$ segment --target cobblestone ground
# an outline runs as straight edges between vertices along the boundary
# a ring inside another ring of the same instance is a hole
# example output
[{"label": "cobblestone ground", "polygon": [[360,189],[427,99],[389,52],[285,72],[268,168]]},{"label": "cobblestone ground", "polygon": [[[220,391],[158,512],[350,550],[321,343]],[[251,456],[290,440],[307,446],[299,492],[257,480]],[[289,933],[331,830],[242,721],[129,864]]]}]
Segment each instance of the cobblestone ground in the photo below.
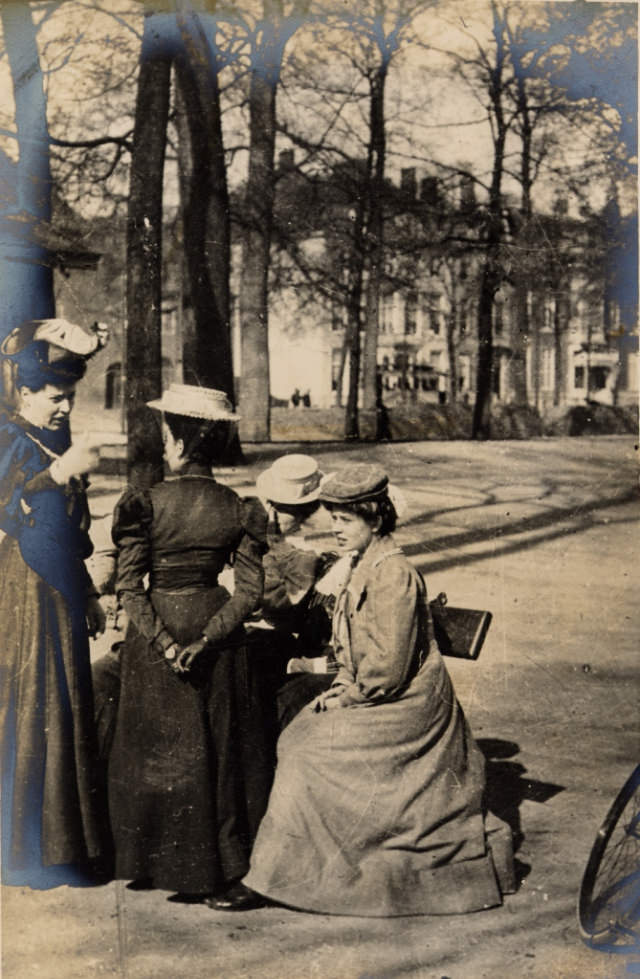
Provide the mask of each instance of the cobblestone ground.
[{"label": "cobblestone ground", "polygon": [[[489,788],[493,805],[509,819],[519,838],[519,890],[498,909],[462,917],[383,919],[338,918],[269,908],[236,916],[168,902],[164,892],[134,893],[115,883],[93,889],[38,892],[5,887],[2,906],[4,978],[80,979],[93,974],[149,979],[189,976],[198,979],[397,979],[509,979],[523,976],[538,979],[613,979],[640,971],[640,954],[617,955],[590,950],[581,943],[575,920],[575,899],[590,845],[612,797],[640,755],[638,732],[638,617],[636,558],[638,539],[637,448],[631,438],[607,438],[498,443],[428,443],[310,447],[326,472],[353,458],[374,458],[385,465],[406,499],[406,513],[397,537],[425,575],[432,595],[444,589],[452,604],[491,609],[495,618],[478,662],[448,661],[460,699],[488,759]],[[109,515],[122,484],[116,477],[98,476],[92,481],[91,500],[99,549],[108,538]],[[242,492],[249,492],[256,474],[286,447],[247,448],[247,465],[219,476]]]}]

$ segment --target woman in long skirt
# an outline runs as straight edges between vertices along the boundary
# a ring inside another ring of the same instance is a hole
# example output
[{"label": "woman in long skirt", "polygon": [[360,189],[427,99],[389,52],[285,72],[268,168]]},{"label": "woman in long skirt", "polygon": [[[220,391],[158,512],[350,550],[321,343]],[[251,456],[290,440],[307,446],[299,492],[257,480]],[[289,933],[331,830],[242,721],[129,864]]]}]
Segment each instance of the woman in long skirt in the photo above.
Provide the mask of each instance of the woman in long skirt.
[{"label": "woman in long skirt", "polygon": [[105,801],[98,784],[88,636],[104,629],[104,616],[84,562],[91,552],[85,473],[95,466],[98,456],[85,448],[70,446],[69,421],[77,381],[84,375],[86,357],[99,347],[98,339],[64,320],[31,321],[11,333],[1,348],[14,376],[17,403],[14,411],[6,409],[0,422],[0,620],[3,632],[0,647],[0,734],[2,738],[2,882],[39,888],[91,882],[106,849]]},{"label": "woman in long skirt", "polygon": [[[108,763],[109,812],[115,845],[116,877],[132,881],[133,887],[152,887],[176,892],[190,900],[202,900],[233,887],[248,869],[248,853],[266,804],[272,776],[272,761],[263,729],[259,695],[250,662],[243,623],[260,603],[263,587],[262,553],[265,549],[266,514],[258,500],[245,501],[214,478],[211,467],[226,446],[236,417],[224,393],[188,385],[174,385],[152,406],[162,411],[165,458],[174,476],[143,492],[127,490],[114,510],[113,539],[118,548],[116,592],[130,620],[121,653],[118,715]],[[226,563],[233,562],[235,584],[233,596],[217,581]]]},{"label": "woman in long skirt", "polygon": [[339,550],[351,557],[352,571],[334,612],[334,651],[340,667],[332,686],[292,720],[279,739],[276,776],[267,811],[259,831],[244,888],[294,908],[345,915],[384,916],[464,912],[496,906],[513,886],[510,830],[500,823],[491,831],[483,812],[484,763],[454,693],[450,679],[434,641],[423,579],[392,540],[396,514],[388,495],[386,474],[376,465],[354,465],[324,480],[319,497],[329,509]]}]

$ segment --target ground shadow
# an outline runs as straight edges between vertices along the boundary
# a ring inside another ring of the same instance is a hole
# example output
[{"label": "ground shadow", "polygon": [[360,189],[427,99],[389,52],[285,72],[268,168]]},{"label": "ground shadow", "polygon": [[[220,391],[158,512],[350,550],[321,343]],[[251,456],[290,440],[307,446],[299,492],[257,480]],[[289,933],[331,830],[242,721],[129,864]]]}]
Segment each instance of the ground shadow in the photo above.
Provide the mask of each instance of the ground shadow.
[{"label": "ground shadow", "polygon": [[[425,574],[471,564],[484,559],[528,550],[544,542],[586,531],[597,525],[593,515],[598,510],[626,504],[636,500],[635,492],[563,510],[558,510],[532,518],[528,518],[498,527],[484,528],[403,545],[403,551],[407,557],[454,548],[458,549],[470,544],[486,542],[491,544],[485,551],[463,554],[448,555],[442,559],[435,556],[422,561],[416,567]],[[549,527],[547,534],[539,534],[532,538],[510,541],[508,535],[531,531]],[[635,522],[635,516],[608,521],[614,523]],[[573,520],[570,525],[562,521]]]},{"label": "ground shadow", "polygon": [[519,849],[524,837],[521,823],[520,806],[525,801],[544,803],[563,790],[564,786],[527,778],[525,765],[515,759],[520,750],[518,743],[499,739],[485,738],[477,741],[486,759],[486,778],[485,803],[487,808],[510,826],[513,834],[515,852]]}]

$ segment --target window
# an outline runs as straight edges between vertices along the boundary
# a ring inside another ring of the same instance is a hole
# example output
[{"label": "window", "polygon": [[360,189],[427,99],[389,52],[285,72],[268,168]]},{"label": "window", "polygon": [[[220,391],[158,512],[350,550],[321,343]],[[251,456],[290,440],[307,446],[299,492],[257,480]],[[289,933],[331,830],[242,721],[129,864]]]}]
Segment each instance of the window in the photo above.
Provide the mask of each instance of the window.
[{"label": "window", "polygon": [[553,390],[554,384],[554,349],[550,347],[542,350],[542,390],[549,391]]},{"label": "window", "polygon": [[429,293],[425,298],[423,309],[430,331],[437,336],[440,332],[441,325],[440,323],[441,317],[440,310],[441,296],[437,293]]},{"label": "window", "polygon": [[544,302],[544,314],[543,329],[550,331],[554,330],[555,306],[555,298],[546,298]]},{"label": "window", "polygon": [[463,303],[459,306],[458,313],[458,322],[459,334],[460,338],[465,337],[467,333],[467,308],[465,303]]},{"label": "window", "polygon": [[405,318],[405,334],[414,336],[417,332],[418,299],[416,291],[412,290],[407,295],[405,301],[404,320]]},{"label": "window", "polygon": [[343,307],[337,303],[333,303],[331,311],[331,328],[333,332],[337,332],[341,330],[344,324],[343,319]]},{"label": "window", "polygon": [[332,391],[337,391],[343,360],[343,350],[340,348],[335,348],[332,350],[331,375]]},{"label": "window", "polygon": [[106,371],[105,386],[105,409],[112,409],[120,406],[122,395],[122,366],[119,361],[108,366]]},{"label": "window", "polygon": [[394,331],[394,320],[395,298],[393,294],[389,294],[382,297],[380,316],[380,333],[392,334]]},{"label": "window", "polygon": [[583,389],[585,386],[585,366],[576,366],[574,369],[574,389]]}]

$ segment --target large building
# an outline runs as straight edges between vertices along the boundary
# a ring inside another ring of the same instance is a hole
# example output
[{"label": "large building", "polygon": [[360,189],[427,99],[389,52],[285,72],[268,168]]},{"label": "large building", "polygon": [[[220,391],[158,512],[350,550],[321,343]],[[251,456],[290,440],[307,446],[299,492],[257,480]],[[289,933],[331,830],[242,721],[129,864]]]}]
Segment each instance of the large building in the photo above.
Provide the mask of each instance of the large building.
[{"label": "large building", "polygon": [[[532,216],[526,239],[531,262],[518,277],[522,238],[513,237],[516,209],[506,201],[504,263],[509,273],[494,298],[492,398],[503,404],[525,401],[544,416],[590,400],[622,405],[638,403],[638,309],[621,304],[611,263],[620,252],[608,245],[603,229],[612,223],[569,217],[565,203],[558,201],[552,213]],[[475,392],[479,283],[484,253],[482,245],[483,211],[468,180],[446,187],[434,177],[406,169],[398,186],[385,184],[385,266],[380,288],[377,340],[379,382],[383,400],[389,405],[412,400],[473,403]],[[328,408],[344,401],[348,378],[346,298],[350,287],[350,233],[358,187],[348,166],[312,179],[298,172],[290,151],[280,157],[269,301],[269,362],[272,403],[287,404],[296,391],[312,407]],[[90,426],[123,432],[126,348],[125,269],[124,227],[102,220],[84,223],[61,209],[65,240],[60,246],[56,285],[57,315],[87,323],[97,318],[111,325],[112,343],[90,364],[88,382],[79,387],[78,403]],[[162,332],[163,376],[165,382],[182,379],[181,245],[172,230],[165,238]],[[234,301],[232,323],[235,374],[241,375],[239,315]],[[237,297],[240,286],[240,243],[233,245],[232,294]]]}]

